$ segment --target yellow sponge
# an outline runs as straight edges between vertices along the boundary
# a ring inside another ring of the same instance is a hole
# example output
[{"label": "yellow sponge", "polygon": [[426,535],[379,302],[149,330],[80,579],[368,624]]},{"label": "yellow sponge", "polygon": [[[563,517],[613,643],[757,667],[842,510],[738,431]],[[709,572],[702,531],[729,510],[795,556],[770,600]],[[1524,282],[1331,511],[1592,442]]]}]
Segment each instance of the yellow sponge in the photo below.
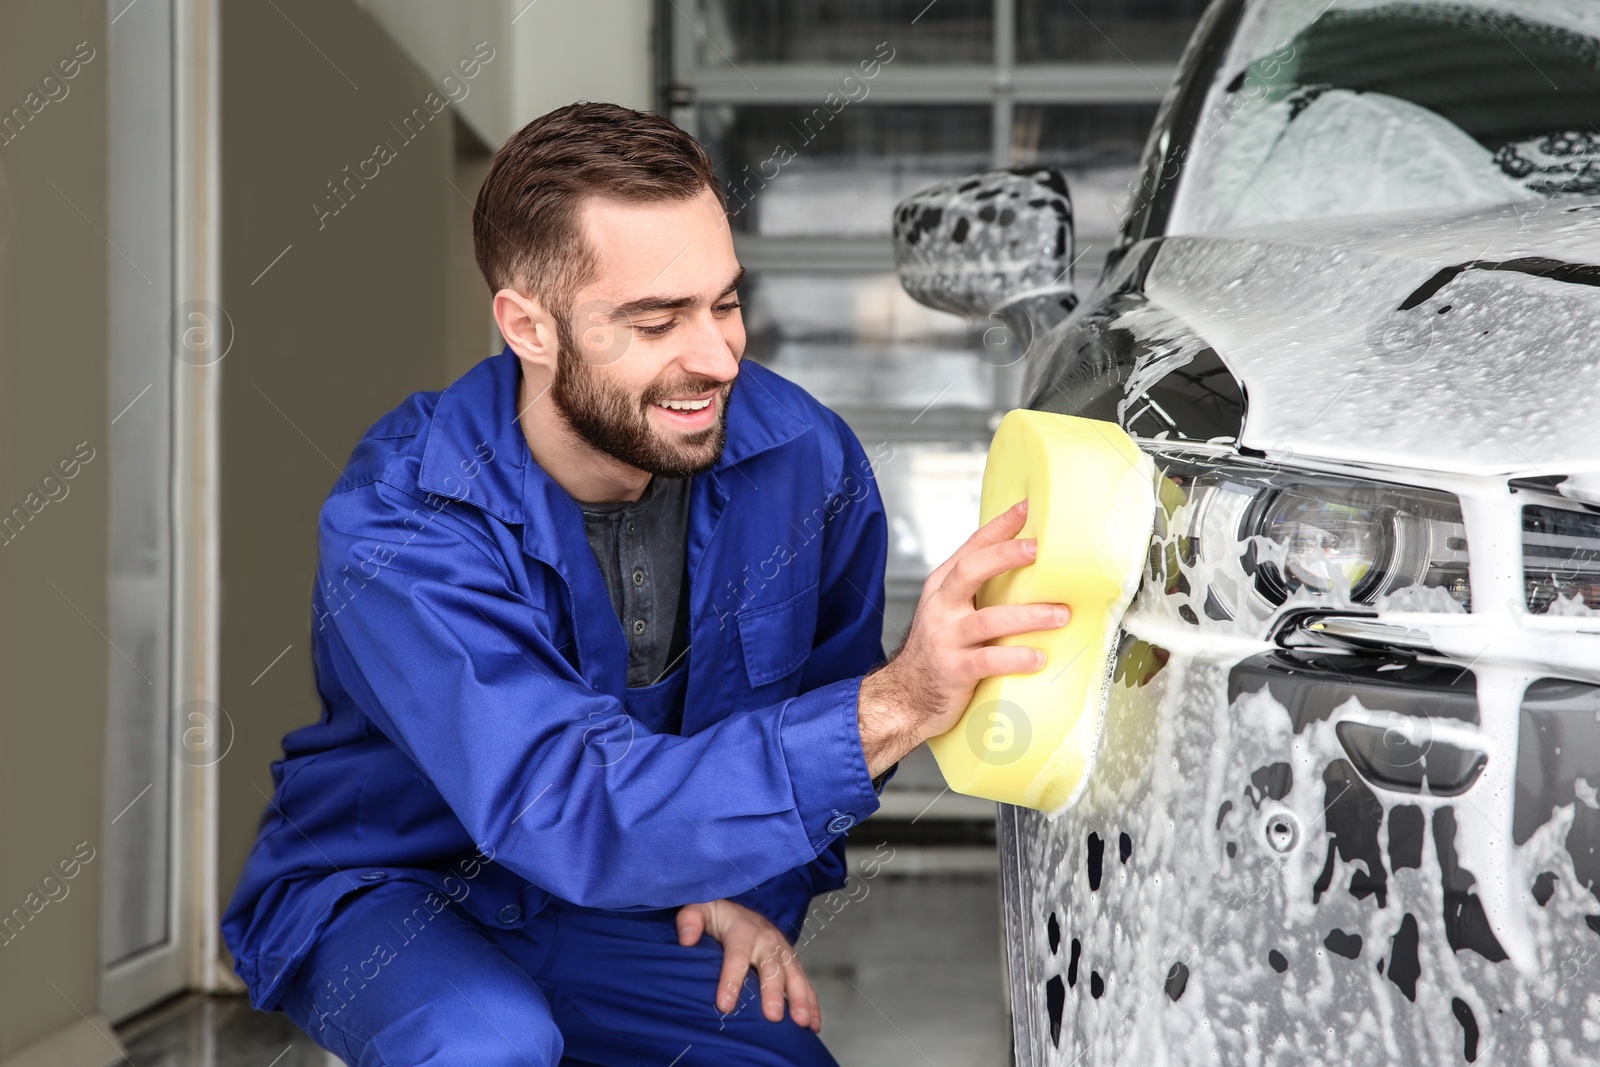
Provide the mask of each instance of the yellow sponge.
[{"label": "yellow sponge", "polygon": [[982,585],[977,597],[978,607],[1004,603],[1063,602],[1072,610],[1067,625],[1055,629],[997,639],[996,643],[1039,647],[1047,653],[1047,664],[1037,673],[984,678],[958,725],[928,743],[953,791],[1056,813],[1074,803],[1082,791],[1096,756],[1120,621],[1137,590],[1150,539],[1156,501],[1154,464],[1119,427],[1109,422],[1020,409],[1003,417],[988,452],[981,497],[981,521],[987,522],[1023,497],[1030,499],[1026,522],[1018,536],[1038,538],[1036,562],[1006,572]]}]

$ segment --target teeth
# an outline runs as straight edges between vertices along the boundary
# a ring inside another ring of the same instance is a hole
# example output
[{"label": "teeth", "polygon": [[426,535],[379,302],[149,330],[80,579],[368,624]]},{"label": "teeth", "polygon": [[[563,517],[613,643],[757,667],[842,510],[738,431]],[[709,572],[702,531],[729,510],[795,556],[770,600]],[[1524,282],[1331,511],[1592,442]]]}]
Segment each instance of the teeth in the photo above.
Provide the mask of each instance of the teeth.
[{"label": "teeth", "polygon": [[686,411],[698,411],[703,409],[711,403],[711,398],[700,400],[687,400],[683,401],[673,400],[661,402],[660,406],[673,410]]}]

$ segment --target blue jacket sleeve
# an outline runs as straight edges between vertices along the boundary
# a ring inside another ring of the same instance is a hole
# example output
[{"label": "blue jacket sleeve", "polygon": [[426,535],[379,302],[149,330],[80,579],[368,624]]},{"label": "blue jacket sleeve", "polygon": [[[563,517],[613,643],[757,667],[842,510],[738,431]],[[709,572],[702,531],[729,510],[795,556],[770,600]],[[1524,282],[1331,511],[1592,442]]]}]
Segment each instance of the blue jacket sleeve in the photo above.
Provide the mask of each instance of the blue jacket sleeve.
[{"label": "blue jacket sleeve", "polygon": [[[887,553],[887,520],[873,465],[849,426],[830,412],[844,451],[844,467],[836,489],[839,500],[824,531],[818,617],[814,648],[801,683],[802,691],[837,683],[843,677],[863,675],[886,659],[882,644]],[[812,896],[845,887],[847,871],[844,837],[840,837],[807,863],[732,899],[764,914],[793,941],[797,938]],[[856,809],[858,819],[868,813]]]},{"label": "blue jacket sleeve", "polygon": [[738,712],[690,736],[651,733],[625,714],[620,700],[594,690],[551,643],[541,607],[510,587],[504,563],[487,537],[445,509],[419,528],[404,524],[419,500],[384,482],[330,496],[319,523],[321,581],[377,570],[328,616],[330,654],[362,709],[434,784],[475,842],[502,864],[562,899],[599,908],[664,907],[734,895],[813,860],[839,836],[827,828],[836,808],[863,816],[878,807],[861,748],[857,719],[859,676],[845,677],[769,707]]}]

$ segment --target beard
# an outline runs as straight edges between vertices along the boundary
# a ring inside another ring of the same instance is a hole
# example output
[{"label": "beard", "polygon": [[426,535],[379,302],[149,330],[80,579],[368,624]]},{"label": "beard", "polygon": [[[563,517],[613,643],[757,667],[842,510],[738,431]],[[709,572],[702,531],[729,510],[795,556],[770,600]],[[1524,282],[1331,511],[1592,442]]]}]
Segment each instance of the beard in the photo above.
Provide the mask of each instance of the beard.
[{"label": "beard", "polygon": [[[622,462],[650,473],[672,477],[696,475],[714,466],[721,457],[726,441],[727,403],[735,379],[723,383],[707,377],[687,377],[675,381],[653,382],[637,395],[602,379],[579,350],[564,317],[557,317],[559,346],[557,371],[550,386],[550,400],[572,428],[590,446]],[[649,406],[671,397],[701,393],[720,385],[719,393],[712,400],[719,407],[715,424],[689,434],[662,435],[649,423]]]}]

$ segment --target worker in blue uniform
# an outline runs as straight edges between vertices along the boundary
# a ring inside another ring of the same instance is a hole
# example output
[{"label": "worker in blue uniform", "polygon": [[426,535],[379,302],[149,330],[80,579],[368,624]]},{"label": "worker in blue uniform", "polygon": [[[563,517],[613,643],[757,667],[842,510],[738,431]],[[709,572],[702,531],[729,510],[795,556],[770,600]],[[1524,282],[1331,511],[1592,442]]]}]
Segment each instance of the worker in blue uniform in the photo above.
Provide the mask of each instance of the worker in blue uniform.
[{"label": "worker in blue uniform", "polygon": [[506,346],[441,391],[411,394],[360,440],[321,509],[311,626],[321,720],[285,736],[269,805],[222,927],[256,1008],[279,1009],[345,1062],[364,1065],[827,1064],[818,1000],[792,947],[813,895],[845,884],[844,835],[878,807],[878,791],[900,757],[955,723],[982,676],[1038,670],[1044,654],[989,639],[1061,625],[1065,605],[974,606],[979,583],[1034,558],[1034,542],[1019,537],[1026,502],[985,526],[928,578],[903,647],[886,660],[881,643],[886,522],[874,475],[893,453],[865,450],[843,421],[797,386],[743,357],[738,267],[721,191],[702,147],[666,120],[611,105],[578,103],[532,121],[497,152],[475,206],[474,241]]}]

